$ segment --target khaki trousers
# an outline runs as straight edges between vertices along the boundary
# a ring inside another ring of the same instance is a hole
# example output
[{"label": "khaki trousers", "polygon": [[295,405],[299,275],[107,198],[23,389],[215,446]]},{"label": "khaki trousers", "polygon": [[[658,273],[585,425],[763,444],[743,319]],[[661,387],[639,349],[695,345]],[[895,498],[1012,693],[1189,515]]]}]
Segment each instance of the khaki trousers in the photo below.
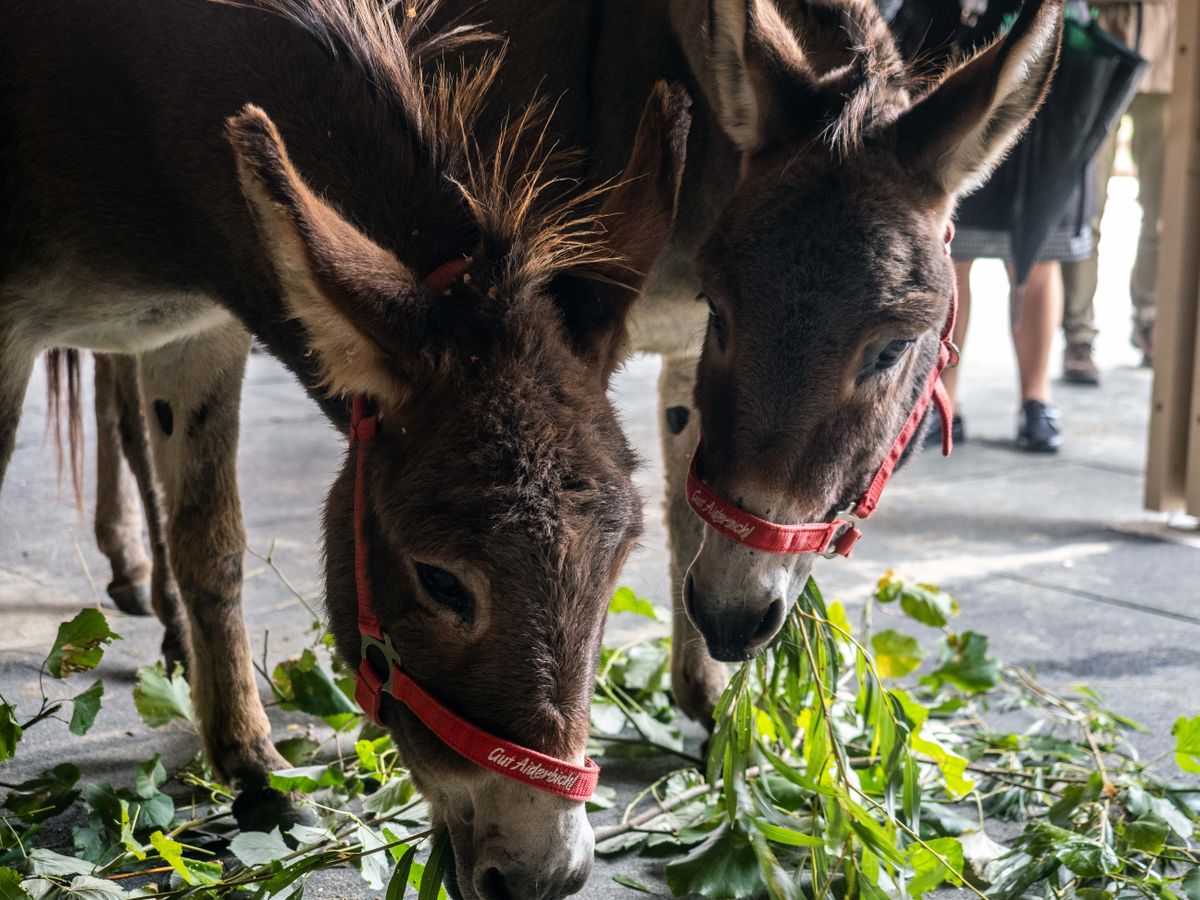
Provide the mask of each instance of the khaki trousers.
[{"label": "khaki trousers", "polygon": [[[1154,322],[1156,281],[1162,199],[1166,116],[1168,95],[1161,93],[1141,93],[1136,95],[1127,112],[1133,123],[1132,153],[1138,176],[1142,222],[1130,285],[1134,322],[1136,326],[1150,325]],[[1086,260],[1062,264],[1065,292],[1063,327],[1066,342],[1091,344],[1096,334],[1093,303],[1098,281],[1098,249]],[[1098,182],[1096,216],[1092,223],[1099,248],[1100,224],[1106,203],[1107,185],[1111,175],[1116,151],[1116,128],[1097,154],[1096,166]]]}]

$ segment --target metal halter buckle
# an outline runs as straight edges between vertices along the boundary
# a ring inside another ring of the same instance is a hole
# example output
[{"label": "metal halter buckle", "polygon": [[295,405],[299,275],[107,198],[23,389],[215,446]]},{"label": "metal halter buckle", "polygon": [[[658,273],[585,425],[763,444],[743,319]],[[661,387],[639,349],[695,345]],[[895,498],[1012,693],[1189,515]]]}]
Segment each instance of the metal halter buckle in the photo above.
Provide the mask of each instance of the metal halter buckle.
[{"label": "metal halter buckle", "polygon": [[838,544],[844,535],[857,527],[857,518],[852,514],[857,504],[853,502],[835,514],[830,524],[838,526],[832,534],[827,544],[826,549],[819,554],[822,558],[832,559],[838,556]]},{"label": "metal halter buckle", "polygon": [[382,677],[384,691],[390,692],[391,676],[393,671],[400,669],[400,655],[391,642],[390,637],[386,634],[380,639],[365,633],[361,633],[360,658],[369,661],[368,650],[375,648],[381,655],[388,670]]}]

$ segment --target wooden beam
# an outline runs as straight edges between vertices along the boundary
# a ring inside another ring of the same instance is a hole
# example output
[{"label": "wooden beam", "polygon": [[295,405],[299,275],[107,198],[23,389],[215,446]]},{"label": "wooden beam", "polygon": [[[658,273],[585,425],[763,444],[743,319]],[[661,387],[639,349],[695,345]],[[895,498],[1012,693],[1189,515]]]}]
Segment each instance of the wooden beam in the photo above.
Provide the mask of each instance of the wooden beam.
[{"label": "wooden beam", "polygon": [[1150,510],[1175,511],[1187,504],[1193,513],[1200,511],[1200,407],[1200,173],[1200,2],[1179,2],[1173,91],[1168,110],[1161,247],[1158,274],[1157,307],[1154,346],[1154,375],[1147,458],[1144,503]]}]

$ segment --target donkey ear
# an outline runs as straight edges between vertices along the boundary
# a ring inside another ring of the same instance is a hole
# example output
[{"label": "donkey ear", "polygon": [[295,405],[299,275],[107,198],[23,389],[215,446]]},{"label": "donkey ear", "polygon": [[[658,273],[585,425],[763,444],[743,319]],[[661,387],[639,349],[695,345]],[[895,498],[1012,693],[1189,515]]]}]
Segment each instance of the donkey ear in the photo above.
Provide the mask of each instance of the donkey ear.
[{"label": "donkey ear", "polygon": [[1064,0],[1026,0],[1009,34],[947,73],[933,89],[900,118],[897,124],[897,150],[902,162],[933,180],[944,195],[957,197],[981,185],[1019,137],[1044,99],[1058,58],[1062,28]]},{"label": "donkey ear", "polygon": [[710,0],[704,3],[693,0],[671,0],[670,13],[673,27],[690,67],[708,102],[713,108],[722,129],[740,150],[750,153],[760,145],[759,108],[747,62],[747,42],[753,0]]},{"label": "donkey ear", "polygon": [[647,275],[669,239],[674,222],[690,124],[690,98],[681,85],[658,81],[644,106],[630,159],[615,186],[609,191],[598,215],[608,259],[581,271],[564,273],[553,280],[550,290],[557,297],[569,332],[580,354],[595,361],[606,378],[624,357],[627,315],[645,283]]},{"label": "donkey ear", "polygon": [[385,407],[398,408],[406,397],[406,387],[397,376],[396,360],[402,357],[400,341],[408,332],[397,327],[403,318],[412,318],[423,295],[413,273],[314,194],[294,169],[276,126],[260,108],[250,105],[226,122],[228,138],[234,148],[241,187],[249,203],[266,253],[273,265],[289,312],[305,326],[328,387],[336,395],[365,394]]}]

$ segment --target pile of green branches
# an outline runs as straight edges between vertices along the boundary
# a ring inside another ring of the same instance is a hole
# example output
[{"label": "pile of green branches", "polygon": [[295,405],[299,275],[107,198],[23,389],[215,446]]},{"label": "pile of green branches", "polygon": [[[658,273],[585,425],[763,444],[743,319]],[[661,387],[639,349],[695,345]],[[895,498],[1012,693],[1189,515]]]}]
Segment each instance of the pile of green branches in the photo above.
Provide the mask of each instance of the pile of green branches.
[{"label": "pile of green branches", "polygon": [[[1200,898],[1200,784],[1182,773],[1200,773],[1200,715],[1176,722],[1173,760],[1140,760],[1125,737],[1140,726],[1106,708],[1094,692],[1053,693],[1024,670],[999,664],[982,635],[950,628],[959,606],[943,591],[887,575],[853,628],[841,603],[827,603],[811,581],[772,651],[735,671],[720,704],[705,759],[688,749],[669,690],[668,639],[656,638],[603,649],[593,713],[593,738],[604,755],[669,754],[681,767],[644,788],[624,810],[618,823],[598,830],[598,853],[666,857],[665,879],[674,895],[712,898],[919,897],[947,882],[984,897]],[[444,897],[445,836],[435,832],[389,737],[363,718],[352,702],[353,676],[339,665],[315,614],[311,645],[298,656],[269,667],[267,646],[258,667],[280,707],[308,717],[306,727],[277,746],[294,767],[272,775],[272,785],[299,796],[317,822],[270,833],[238,832],[229,795],[198,758],[169,776],[157,756],[131,767],[131,787],[83,781],[79,766],[67,763],[7,788],[0,814],[0,899],[183,897],[299,898],[313,872],[350,866],[387,899]],[[99,679],[77,694],[73,687],[95,669],[115,635],[101,612],[90,608],[62,626],[39,671],[40,705],[22,710],[0,697],[0,764],[17,753],[25,730],[59,719],[76,735],[86,734],[101,711],[106,685]],[[185,679],[158,666],[141,669],[134,693],[135,708],[152,727],[190,727],[192,712]],[[612,614],[664,618],[661,609],[621,588],[610,606]],[[913,634],[870,627],[881,604],[911,631],[927,629],[938,645],[929,656]],[[614,791],[602,787],[592,808],[614,805]],[[650,890],[629,877],[617,876],[632,891]]]}]

